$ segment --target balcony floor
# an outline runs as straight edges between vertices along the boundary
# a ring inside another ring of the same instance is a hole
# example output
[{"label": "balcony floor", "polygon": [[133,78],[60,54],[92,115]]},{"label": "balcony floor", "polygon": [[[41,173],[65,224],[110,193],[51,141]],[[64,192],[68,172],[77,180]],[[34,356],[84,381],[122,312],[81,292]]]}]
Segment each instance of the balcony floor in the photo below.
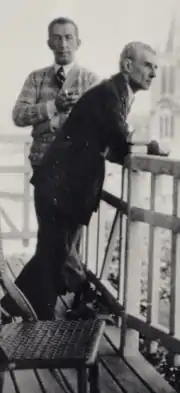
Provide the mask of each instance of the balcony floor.
[{"label": "balcony floor", "polygon": [[[106,331],[101,343],[100,350],[100,374],[101,392],[104,393],[157,393],[171,393],[175,392],[160,376],[155,370],[141,355],[123,359],[118,355],[115,348],[120,337],[120,329],[114,326],[107,326]],[[17,371],[16,375],[20,392],[25,393],[60,393],[77,392],[76,385],[76,374],[71,370],[65,370],[61,376],[58,372],[58,382],[49,371],[38,371],[38,375],[33,371]],[[14,393],[15,391],[10,375],[6,372],[3,393]],[[22,264],[20,260],[15,263],[11,263],[8,267],[9,273],[12,277],[17,275],[22,268]],[[66,303],[59,300],[57,307],[57,317],[63,317]]]}]

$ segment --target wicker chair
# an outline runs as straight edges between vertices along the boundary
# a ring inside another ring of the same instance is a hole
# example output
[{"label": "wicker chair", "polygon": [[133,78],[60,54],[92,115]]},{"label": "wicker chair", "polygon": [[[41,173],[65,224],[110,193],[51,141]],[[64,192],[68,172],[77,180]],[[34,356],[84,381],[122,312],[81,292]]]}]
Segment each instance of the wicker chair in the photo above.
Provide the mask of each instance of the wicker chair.
[{"label": "wicker chair", "polygon": [[1,332],[0,343],[0,372],[7,370],[10,372],[16,393],[20,393],[14,370],[37,369],[44,369],[53,370],[69,368],[77,369],[77,379],[78,393],[87,393],[89,383],[90,393],[99,393],[98,351],[100,340],[102,336],[104,328],[104,322],[99,319],[82,321],[84,320],[69,321],[62,319],[55,321],[38,321],[37,316],[31,305],[16,285],[10,280],[6,274],[2,274],[1,279],[1,285],[17,303],[22,310],[24,315],[26,315],[26,320],[18,323],[13,322],[3,327]]}]

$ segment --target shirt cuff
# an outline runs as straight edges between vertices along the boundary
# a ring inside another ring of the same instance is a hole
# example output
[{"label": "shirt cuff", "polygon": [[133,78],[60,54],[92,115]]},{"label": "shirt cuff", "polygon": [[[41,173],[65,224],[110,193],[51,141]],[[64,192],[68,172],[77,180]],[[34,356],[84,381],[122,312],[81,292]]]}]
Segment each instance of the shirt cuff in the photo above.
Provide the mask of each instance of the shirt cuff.
[{"label": "shirt cuff", "polygon": [[51,119],[57,114],[57,109],[55,105],[55,100],[50,100],[46,102],[47,113],[50,120]]}]

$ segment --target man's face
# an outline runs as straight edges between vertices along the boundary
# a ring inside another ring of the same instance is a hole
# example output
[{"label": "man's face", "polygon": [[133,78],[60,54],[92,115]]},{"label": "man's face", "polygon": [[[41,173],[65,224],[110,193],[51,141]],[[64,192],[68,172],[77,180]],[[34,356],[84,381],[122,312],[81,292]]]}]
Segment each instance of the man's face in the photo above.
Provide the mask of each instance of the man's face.
[{"label": "man's face", "polygon": [[74,25],[70,23],[60,24],[57,23],[52,26],[51,32],[50,34],[48,43],[50,48],[54,53],[56,63],[60,65],[65,65],[70,63],[74,60],[75,54],[76,51],[80,43],[78,38],[77,35],[76,29]]},{"label": "man's face", "polygon": [[137,90],[148,90],[151,84],[154,77],[156,77],[157,65],[157,58],[155,54],[149,50],[145,49],[138,49],[135,58],[131,61],[131,65],[129,73],[129,81],[135,85],[137,86]]}]

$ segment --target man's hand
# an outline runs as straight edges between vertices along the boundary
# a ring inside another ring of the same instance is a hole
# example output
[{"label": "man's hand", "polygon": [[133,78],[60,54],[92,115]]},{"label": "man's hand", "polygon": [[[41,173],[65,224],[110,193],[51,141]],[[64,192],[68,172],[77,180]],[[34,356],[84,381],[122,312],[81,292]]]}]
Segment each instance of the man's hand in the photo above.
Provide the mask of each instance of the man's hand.
[{"label": "man's hand", "polygon": [[67,111],[73,107],[77,101],[79,97],[80,96],[72,91],[64,90],[66,91],[61,91],[59,95],[58,94],[55,100],[55,104],[57,109],[59,113],[62,112]]},{"label": "man's hand", "polygon": [[148,155],[165,156],[169,156],[170,152],[170,151],[166,149],[162,149],[159,144],[156,140],[151,140],[147,146],[147,153]]}]

